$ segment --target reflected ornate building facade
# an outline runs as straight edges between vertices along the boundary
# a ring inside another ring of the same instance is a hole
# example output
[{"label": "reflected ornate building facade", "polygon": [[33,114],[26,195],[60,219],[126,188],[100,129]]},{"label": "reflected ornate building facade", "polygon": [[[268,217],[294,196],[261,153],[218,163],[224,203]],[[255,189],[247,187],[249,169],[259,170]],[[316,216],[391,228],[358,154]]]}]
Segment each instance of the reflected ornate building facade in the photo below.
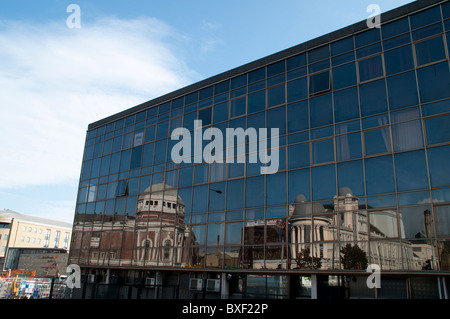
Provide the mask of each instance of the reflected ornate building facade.
[{"label": "reflected ornate building facade", "polygon": [[[211,298],[301,298],[308,297],[389,298],[446,297],[450,270],[450,125],[450,6],[448,2],[430,0],[410,4],[383,14],[381,28],[368,28],[364,21],[183,88],[91,124],[88,128],[80,178],[69,263],[81,265],[86,285],[101,285],[89,297],[109,295],[139,298],[157,297],[184,298],[206,294]],[[268,155],[275,151],[279,156],[278,172],[271,174],[261,174],[262,161],[253,164],[254,144],[245,144],[245,156],[226,157],[231,149],[214,148],[214,155],[221,151],[227,161],[207,163],[198,161],[202,151],[212,143],[203,134],[213,127],[225,132],[227,128],[278,128],[278,145],[267,144]],[[172,161],[172,148],[180,141],[171,137],[173,129],[183,127],[194,137],[194,120],[202,120],[201,145],[191,144],[193,156],[180,164]],[[378,264],[383,274],[382,289],[370,290],[365,284],[367,265]]]}]

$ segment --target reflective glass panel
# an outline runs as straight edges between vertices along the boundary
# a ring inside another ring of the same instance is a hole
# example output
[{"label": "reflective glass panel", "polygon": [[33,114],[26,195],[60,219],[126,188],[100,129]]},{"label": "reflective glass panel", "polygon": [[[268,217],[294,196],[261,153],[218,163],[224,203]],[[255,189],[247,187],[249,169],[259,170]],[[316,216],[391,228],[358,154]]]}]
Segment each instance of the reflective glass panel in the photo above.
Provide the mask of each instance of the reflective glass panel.
[{"label": "reflective glass panel", "polygon": [[361,158],[362,156],[362,151],[361,136],[360,132],[356,132],[358,133],[353,133],[344,135],[336,136],[336,151],[337,161],[343,161],[352,159]]},{"label": "reflective glass panel", "polygon": [[372,57],[362,60],[359,61],[359,76],[360,82],[362,82],[375,78],[376,78],[384,75],[382,62],[381,55],[377,55],[377,56]]},{"label": "reflective glass panel", "polygon": [[330,74],[329,70],[324,72],[313,75],[310,76],[309,87],[309,93],[312,94],[318,93],[326,91],[330,89]]},{"label": "reflective glass panel", "polygon": [[391,152],[391,146],[390,131],[388,126],[383,128],[377,129],[364,132],[365,155],[372,155],[380,153]]},{"label": "reflective glass panel", "polygon": [[266,205],[270,206],[271,205],[275,205],[286,204],[287,188],[286,190],[287,184],[287,176],[285,172],[279,172],[275,174],[267,174],[266,197]]},{"label": "reflective glass panel", "polygon": [[367,194],[378,194],[383,193],[394,192],[395,190],[394,173],[392,156],[388,155],[389,156],[384,156],[366,159],[365,162],[365,170],[366,178]]},{"label": "reflective glass panel", "polygon": [[289,171],[288,176],[289,182],[288,180],[289,190],[289,196],[288,200],[290,204],[294,202],[296,195],[305,195],[305,200],[310,201],[310,169],[302,169],[298,170]]},{"label": "reflective glass panel", "polygon": [[264,206],[265,200],[265,180],[264,176],[258,176],[256,177],[248,178],[246,181],[246,200],[245,204],[247,208],[251,207]]},{"label": "reflective glass panel", "polygon": [[440,60],[445,58],[445,53],[443,39],[442,35],[425,41],[423,41],[415,44],[416,53],[417,59],[417,65],[421,65],[429,63]]},{"label": "reflective glass panel", "polygon": [[437,223],[438,233],[439,236],[446,236],[450,235],[450,206],[446,205],[442,206],[435,206],[436,219]]},{"label": "reflective glass panel", "polygon": [[226,208],[229,209],[235,209],[244,208],[244,206],[245,196],[244,198],[245,190],[244,179],[240,179],[238,180],[231,180],[227,182],[227,204]]},{"label": "reflective glass panel", "polygon": [[386,74],[389,75],[394,74],[414,68],[414,64],[412,52],[411,45],[407,45],[393,50],[388,51],[384,54],[386,66]]},{"label": "reflective glass panel", "polygon": [[334,161],[334,143],[333,139],[326,139],[324,140],[317,141],[311,143],[312,158],[313,164],[317,164]]},{"label": "reflective glass panel", "polygon": [[450,141],[450,115],[443,116],[426,119],[425,122],[427,141],[427,143],[430,145]]},{"label": "reflective glass panel", "polygon": [[450,146],[444,146],[440,147],[430,148],[427,150],[428,154],[428,158],[430,174],[431,184],[432,187],[437,187],[450,186],[450,167],[448,159],[450,158]]},{"label": "reflective glass panel", "polygon": [[312,200],[319,200],[332,199],[336,194],[336,177],[335,164],[331,165],[327,165],[323,166],[315,167],[311,169],[312,181]]},{"label": "reflective glass panel", "polygon": [[333,123],[332,100],[332,94],[326,94],[310,99],[310,124],[311,128],[317,127]]},{"label": "reflective glass panel", "polygon": [[423,137],[422,132],[421,121],[414,121],[398,124],[392,125],[392,133],[393,145],[394,151],[400,151],[409,150],[417,148],[423,147]]},{"label": "reflective glass panel", "polygon": [[347,64],[333,68],[332,72],[333,80],[333,89],[338,89],[354,85],[357,83],[356,72],[356,68],[355,63],[349,63]]},{"label": "reflective glass panel", "polygon": [[357,87],[351,88],[334,92],[334,101],[335,121],[338,122],[353,119],[359,117],[359,104],[358,91]]},{"label": "reflective glass panel", "polygon": [[422,103],[429,102],[436,100],[445,98],[450,97],[450,90],[448,89],[450,86],[450,74],[448,62],[444,62],[433,65],[427,67],[421,68],[417,70],[418,76],[419,87],[419,91]]},{"label": "reflective glass panel", "polygon": [[266,106],[266,102],[265,97],[266,97],[265,90],[263,90],[248,95],[248,113],[258,112],[256,111],[264,110]]},{"label": "reflective glass panel", "polygon": [[292,145],[288,147],[288,167],[289,169],[298,168],[309,166],[310,162],[310,160],[309,143],[301,143],[303,144],[298,144]]},{"label": "reflective glass panel", "polygon": [[422,149],[417,151],[395,154],[395,162],[397,185],[397,191],[405,191],[419,189],[428,188],[428,177],[426,165],[425,153]]},{"label": "reflective glass panel", "polygon": [[418,105],[418,99],[417,84],[416,79],[415,72],[408,72],[387,78],[387,82],[389,99],[389,106],[391,110],[414,105]]},{"label": "reflective glass panel", "polygon": [[387,101],[385,81],[386,80],[382,79],[361,85],[360,90],[361,115],[366,116],[384,112],[388,111],[387,110]]},{"label": "reflective glass panel", "polygon": [[304,77],[288,82],[287,85],[287,103],[303,99],[308,97],[308,92],[307,79],[308,78]]},{"label": "reflective glass panel", "polygon": [[399,207],[399,219],[401,223],[401,234],[402,238],[412,239],[417,238],[431,238],[434,233],[434,223],[433,218],[431,212],[431,205],[423,205],[419,206]]},{"label": "reflective glass panel", "polygon": [[341,163],[337,163],[338,188],[340,189],[344,187],[348,188],[352,191],[355,196],[361,196],[365,194],[364,185],[364,178],[363,163],[361,159],[357,161],[353,161]]},{"label": "reflective glass panel", "polygon": [[274,87],[270,89],[269,88],[267,92],[268,96],[267,99],[268,107],[270,107],[285,103],[285,85],[279,85],[281,86]]},{"label": "reflective glass panel", "polygon": [[288,105],[287,108],[288,133],[304,130],[309,128],[308,100],[294,103]]}]

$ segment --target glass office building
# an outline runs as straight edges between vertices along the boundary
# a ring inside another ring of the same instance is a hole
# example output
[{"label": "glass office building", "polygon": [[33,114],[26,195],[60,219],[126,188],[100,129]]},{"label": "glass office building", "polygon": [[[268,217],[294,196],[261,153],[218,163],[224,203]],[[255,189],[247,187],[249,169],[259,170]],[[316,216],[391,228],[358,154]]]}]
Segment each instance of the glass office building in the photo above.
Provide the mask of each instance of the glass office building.
[{"label": "glass office building", "polygon": [[[82,268],[82,298],[447,298],[450,290],[450,3],[443,1],[420,1],[406,5],[381,15],[381,27],[369,28],[364,21],[207,79],[96,122],[88,127],[78,194],[69,262]],[[382,283],[376,289],[367,284],[368,266],[380,269]],[[229,143],[227,127],[244,131],[246,138]],[[269,166],[268,158],[278,162],[275,170],[266,174],[260,167]],[[182,151],[178,148],[180,141],[190,141]],[[183,128],[183,136],[172,134],[176,128]],[[219,129],[223,136],[211,134],[213,128]]]}]

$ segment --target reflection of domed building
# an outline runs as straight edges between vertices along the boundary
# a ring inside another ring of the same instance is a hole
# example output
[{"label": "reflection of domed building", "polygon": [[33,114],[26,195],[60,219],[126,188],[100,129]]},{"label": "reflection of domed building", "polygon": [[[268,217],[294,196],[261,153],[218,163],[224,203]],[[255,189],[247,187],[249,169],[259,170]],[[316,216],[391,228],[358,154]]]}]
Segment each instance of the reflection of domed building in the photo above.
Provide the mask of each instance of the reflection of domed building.
[{"label": "reflection of domed building", "polygon": [[[386,268],[391,269],[401,268],[403,262],[414,263],[413,247],[404,241],[401,247],[399,240],[385,240],[398,237],[397,225],[402,233],[404,228],[401,215],[397,218],[396,210],[383,209],[379,210],[371,209],[368,214],[365,205],[359,205],[359,200],[348,187],[341,187],[331,204],[324,205],[318,202],[308,202],[304,195],[300,194],[295,197],[294,203],[290,205],[289,216],[291,252],[291,257],[295,260],[303,249],[308,248],[311,256],[320,258],[322,263],[322,269],[334,269],[340,261],[340,248],[348,244],[357,245],[370,256],[370,262],[382,265]],[[403,260],[404,256],[412,256],[407,260]],[[369,249],[368,245],[370,236],[371,240]]]},{"label": "reflection of domed building", "polygon": [[135,259],[135,263],[148,265],[171,266],[180,266],[185,263],[190,261],[184,250],[185,245],[193,245],[193,234],[190,229],[184,222],[185,215],[184,210],[185,205],[182,199],[178,194],[176,188],[171,187],[164,183],[149,186],[138,198],[136,210],[136,217],[135,236],[136,240]]},{"label": "reflection of domed building", "polygon": [[86,215],[83,220],[76,223],[75,227],[83,229],[83,237],[75,240],[82,241],[82,258],[88,258],[89,264],[127,266],[176,266],[183,267],[187,264],[195,262],[196,250],[195,237],[190,227],[184,224],[184,203],[182,199],[177,193],[178,190],[163,183],[159,183],[148,188],[138,197],[136,209],[136,216],[115,215],[110,212],[94,215]]}]

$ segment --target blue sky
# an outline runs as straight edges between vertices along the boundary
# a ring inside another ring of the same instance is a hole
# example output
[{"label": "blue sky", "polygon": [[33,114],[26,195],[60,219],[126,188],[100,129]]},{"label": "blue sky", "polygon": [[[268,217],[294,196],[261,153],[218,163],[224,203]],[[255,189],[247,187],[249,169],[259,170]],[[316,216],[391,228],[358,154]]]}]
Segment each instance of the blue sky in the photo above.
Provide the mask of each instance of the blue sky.
[{"label": "blue sky", "polygon": [[[0,209],[6,208],[26,214],[72,222],[73,218],[86,129],[90,123],[161,95],[365,19],[371,14],[366,11],[368,4],[376,3],[383,12],[413,1],[397,0],[300,1],[290,0],[273,1],[265,0],[227,1],[201,0],[104,1],[18,0],[0,2],[0,120]],[[80,7],[81,29],[67,28],[66,21],[71,13],[66,12],[67,5],[74,3]]]}]

